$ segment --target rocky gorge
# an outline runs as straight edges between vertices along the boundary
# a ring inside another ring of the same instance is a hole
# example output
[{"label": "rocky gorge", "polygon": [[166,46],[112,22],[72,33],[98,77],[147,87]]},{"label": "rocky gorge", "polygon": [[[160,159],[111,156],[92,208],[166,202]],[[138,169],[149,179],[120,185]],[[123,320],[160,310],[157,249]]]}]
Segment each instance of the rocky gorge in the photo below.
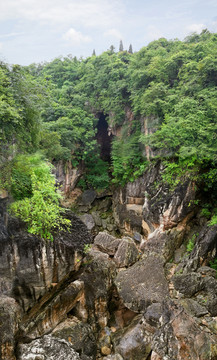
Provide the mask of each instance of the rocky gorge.
[{"label": "rocky gorge", "polygon": [[[217,256],[217,225],[210,226],[195,203],[195,199],[200,195],[193,182],[189,180],[171,189],[161,181],[163,167],[160,162],[156,162],[138,179],[112,191],[97,192],[89,190],[82,193],[75,189],[68,193],[68,201],[76,214],[68,210],[66,216],[71,222],[70,232],[55,233],[53,242],[46,241],[25,232],[24,224],[6,214],[7,199],[1,199],[0,208],[0,357],[3,360],[68,360],[72,359],[93,360],[97,359],[110,360],[213,360],[217,359],[217,285],[216,270],[209,265]],[[58,169],[62,177],[66,176],[69,183],[73,178]]]}]

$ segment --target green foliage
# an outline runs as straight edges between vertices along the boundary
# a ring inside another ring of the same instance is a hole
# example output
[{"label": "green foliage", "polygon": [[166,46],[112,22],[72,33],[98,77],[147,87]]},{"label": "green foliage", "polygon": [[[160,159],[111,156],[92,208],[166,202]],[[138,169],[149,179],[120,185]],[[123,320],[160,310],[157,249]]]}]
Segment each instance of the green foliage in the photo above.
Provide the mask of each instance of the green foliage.
[{"label": "green foliage", "polygon": [[216,258],[212,261],[210,261],[209,265],[211,265],[209,266],[217,271],[217,258]]},{"label": "green foliage", "polygon": [[112,147],[112,155],[113,177],[114,177],[113,182],[122,185],[129,181],[133,181],[144,172],[147,166],[147,162],[143,158],[139,141],[139,136],[138,132],[135,133],[128,137],[126,142],[125,132],[124,130],[122,136],[114,139]]},{"label": "green foliage", "polygon": [[188,240],[187,247],[186,248],[187,252],[191,252],[193,250],[195,243],[196,235],[195,233],[189,241]]},{"label": "green foliage", "polygon": [[211,215],[211,211],[209,209],[210,205],[209,207],[209,204],[205,204],[202,209],[201,212],[201,216],[203,216],[208,219],[209,219]]},{"label": "green foliage", "polygon": [[39,154],[29,156],[20,156],[16,162],[16,166],[14,171],[12,174],[12,178],[13,192],[18,200],[13,203],[12,204],[10,209],[11,213],[23,220],[27,224],[29,232],[40,236],[45,239],[53,240],[52,230],[57,229],[62,230],[65,228],[69,227],[70,221],[63,218],[62,212],[63,212],[59,205],[59,201],[61,197],[60,193],[56,190],[54,177],[51,173],[51,165],[42,160]]},{"label": "green foliage", "polygon": [[[9,68],[6,64],[0,63],[0,165],[2,184],[7,183],[8,177],[6,169],[8,160],[19,151],[32,152],[40,148],[49,160],[70,160],[73,166],[81,166],[86,172],[81,182],[84,186],[96,188],[109,186],[108,166],[99,161],[100,151],[96,142],[97,121],[100,113],[108,114],[109,127],[118,133],[123,129],[123,133],[113,140],[112,153],[112,165],[113,183],[122,184],[133,180],[144,172],[146,165],[144,146],[152,149],[156,157],[164,161],[163,180],[174,186],[180,181],[190,177],[206,191],[217,197],[217,80],[217,35],[205,30],[199,35],[194,33],[183,41],[162,38],[149,44],[133,55],[131,46],[129,52],[121,50],[115,54],[114,47],[98,56],[94,55],[84,60],[70,57],[58,58],[51,62],[27,67],[14,66]],[[31,194],[31,190],[26,180],[14,168],[13,177],[17,179],[17,189],[13,191],[16,198],[22,197],[22,191],[18,189],[18,182],[25,183],[26,195]],[[210,221],[216,222],[215,217]]]},{"label": "green foliage", "polygon": [[85,244],[84,247],[84,253],[87,254],[91,251],[91,244]]},{"label": "green foliage", "polygon": [[214,214],[211,218],[210,222],[209,223],[210,226],[215,225],[217,225],[217,209]]},{"label": "green foliage", "polygon": [[110,183],[109,171],[109,167],[108,163],[102,160],[99,156],[97,152],[92,152],[88,158],[86,160],[84,164],[85,166],[85,170],[83,176],[79,181],[78,186],[79,186],[84,190],[88,188],[92,188],[96,190],[100,190],[108,188]]}]

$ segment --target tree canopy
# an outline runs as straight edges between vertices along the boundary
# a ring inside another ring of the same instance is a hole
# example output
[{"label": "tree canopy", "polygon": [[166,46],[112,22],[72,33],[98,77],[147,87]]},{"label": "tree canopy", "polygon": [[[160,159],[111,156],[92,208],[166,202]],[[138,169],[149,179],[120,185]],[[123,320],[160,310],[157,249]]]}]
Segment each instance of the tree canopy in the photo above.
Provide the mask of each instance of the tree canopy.
[{"label": "tree canopy", "polygon": [[[162,160],[165,165],[165,180],[172,182],[180,178],[185,174],[204,184],[204,188],[217,192],[217,81],[217,34],[204,30],[199,34],[192,34],[183,41],[161,38],[133,53],[131,44],[128,52],[124,51],[122,41],[119,51],[115,52],[114,45],[97,57],[94,51],[92,56],[85,59],[70,56],[56,59],[49,63],[35,64],[25,67],[0,64],[0,120],[1,124],[0,167],[15,153],[40,151],[51,161],[60,159],[70,161],[75,168],[81,163],[84,170],[83,186],[98,188],[107,186],[111,177],[114,184],[123,184],[134,179],[142,173],[150,161]],[[100,158],[100,144],[97,144],[97,125],[101,114],[107,116],[109,131],[113,134],[111,150],[111,162],[107,163]],[[146,147],[152,148],[153,157],[147,157]]]}]

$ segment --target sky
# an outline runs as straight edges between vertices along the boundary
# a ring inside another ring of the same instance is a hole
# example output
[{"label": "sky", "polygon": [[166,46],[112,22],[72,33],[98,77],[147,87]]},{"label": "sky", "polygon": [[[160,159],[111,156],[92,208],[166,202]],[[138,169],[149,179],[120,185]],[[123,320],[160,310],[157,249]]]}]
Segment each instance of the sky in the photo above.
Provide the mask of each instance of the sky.
[{"label": "sky", "polygon": [[32,63],[38,63],[50,61],[57,57],[70,55],[84,58],[90,56],[95,48],[97,55],[109,49],[112,44],[118,51],[120,40],[123,41],[124,49],[128,50],[131,43],[133,47],[133,51],[137,51],[148,43],[161,37],[183,40],[186,36],[193,32],[199,33],[206,28],[212,32],[217,32],[217,0],[211,0],[122,0],[0,0],[0,60],[13,64],[28,65]]}]

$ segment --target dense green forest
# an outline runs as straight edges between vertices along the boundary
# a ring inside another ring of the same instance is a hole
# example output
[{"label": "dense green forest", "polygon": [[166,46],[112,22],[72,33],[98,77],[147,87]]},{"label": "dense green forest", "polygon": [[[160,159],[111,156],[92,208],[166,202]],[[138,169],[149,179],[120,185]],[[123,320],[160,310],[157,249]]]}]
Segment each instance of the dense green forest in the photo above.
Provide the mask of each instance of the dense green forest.
[{"label": "dense green forest", "polygon": [[[183,41],[160,39],[151,43],[135,53],[124,51],[116,52],[113,46],[99,56],[93,55],[85,60],[69,56],[56,59],[49,63],[35,64],[25,67],[0,63],[0,161],[1,173],[0,186],[9,190],[15,200],[32,199],[36,188],[40,192],[46,182],[44,172],[33,170],[38,167],[45,169],[46,160],[53,162],[60,160],[72,162],[73,167],[81,166],[83,175],[78,185],[84,188],[102,189],[111,186],[123,185],[128,181],[132,181],[143,173],[150,163],[161,160],[164,165],[164,180],[172,186],[185,177],[192,177],[197,185],[212,193],[215,199],[217,191],[217,35],[204,29],[201,34],[192,34]],[[100,117],[107,123],[111,136],[111,154],[106,160],[102,157],[100,145],[97,139],[98,126]],[[207,213],[213,214],[212,223],[217,220],[216,212],[208,208]],[[147,156],[147,148],[151,149],[150,156]],[[24,210],[23,218],[28,217]]]}]

